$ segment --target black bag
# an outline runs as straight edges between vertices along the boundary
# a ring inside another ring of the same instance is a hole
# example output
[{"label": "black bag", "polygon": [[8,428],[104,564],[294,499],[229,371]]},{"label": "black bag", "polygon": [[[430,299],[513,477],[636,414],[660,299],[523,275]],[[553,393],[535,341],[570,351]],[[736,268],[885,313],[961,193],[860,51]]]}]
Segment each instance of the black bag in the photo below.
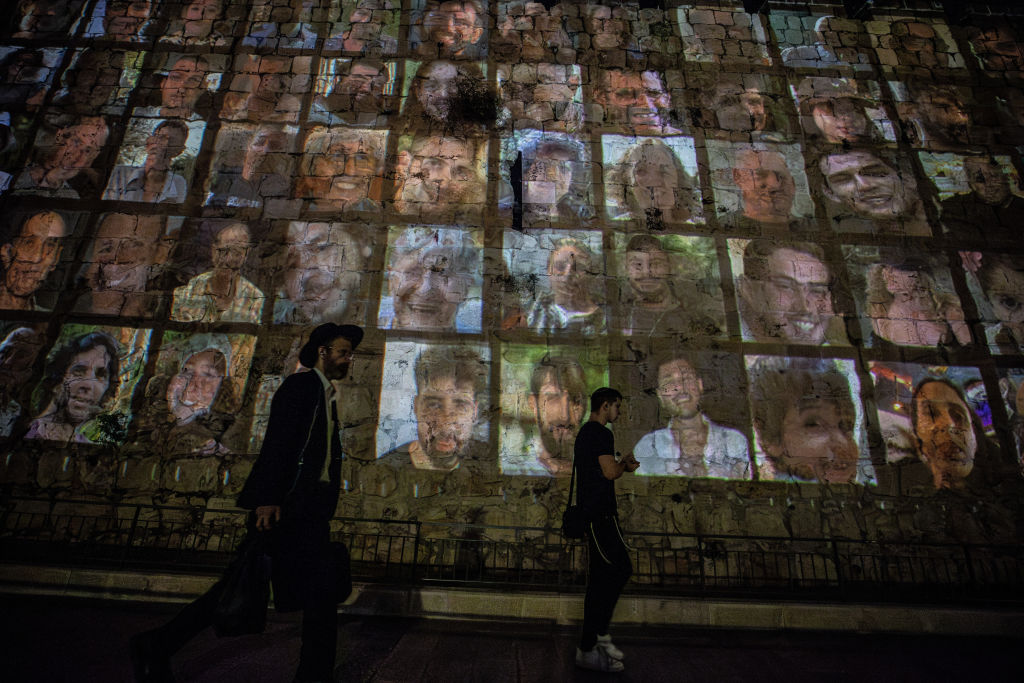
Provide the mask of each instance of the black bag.
[{"label": "black bag", "polygon": [[267,553],[265,533],[250,530],[243,540],[234,559],[222,578],[223,588],[213,615],[213,627],[218,637],[244,635],[264,632],[270,592],[271,560]]},{"label": "black bag", "polygon": [[331,542],[330,547],[331,551],[330,555],[331,559],[333,573],[336,579],[336,600],[339,604],[345,601],[352,593],[352,588],[350,558],[350,554],[346,545],[341,542]]},{"label": "black bag", "polygon": [[571,539],[583,539],[585,536],[586,524],[586,517],[583,510],[578,505],[574,503],[573,499],[575,476],[575,464],[573,463],[572,475],[568,499],[566,508],[563,514],[562,527],[562,534],[564,538]]}]

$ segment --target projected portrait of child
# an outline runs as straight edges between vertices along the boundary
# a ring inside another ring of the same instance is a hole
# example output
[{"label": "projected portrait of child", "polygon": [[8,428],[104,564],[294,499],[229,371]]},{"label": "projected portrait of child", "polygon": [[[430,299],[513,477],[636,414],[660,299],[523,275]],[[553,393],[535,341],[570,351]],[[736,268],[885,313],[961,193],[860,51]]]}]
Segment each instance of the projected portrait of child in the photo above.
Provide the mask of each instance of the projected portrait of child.
[{"label": "projected portrait of child", "polygon": [[526,328],[541,334],[559,334],[574,333],[585,337],[604,333],[607,329],[604,293],[604,266],[601,254],[599,233],[530,230],[525,232],[506,231],[504,248],[507,269],[520,300],[506,302],[503,328]]},{"label": "projected portrait of child", "polygon": [[853,361],[838,359],[812,359],[747,356],[751,416],[757,443],[756,458],[760,480],[773,481],[816,482],[832,484],[875,483],[874,471],[866,455],[863,410],[859,402],[860,388]]},{"label": "projected portrait of child", "polygon": [[25,438],[67,443],[120,443],[124,438],[124,430],[131,416],[131,398],[144,366],[150,330],[112,327],[95,327],[75,324],[65,326],[47,358],[43,376],[32,395],[34,419]]},{"label": "projected portrait of child", "polygon": [[502,475],[517,475],[569,477],[571,472],[575,438],[589,411],[590,387],[607,385],[607,353],[596,347],[583,349],[558,346],[507,344],[502,347],[500,453]]},{"label": "projected portrait of child", "polygon": [[352,129],[338,126],[330,128],[319,126],[310,130],[304,144],[304,153],[299,163],[299,171],[295,181],[294,197],[307,201],[309,211],[380,212],[383,181],[387,131],[379,130]]},{"label": "projected portrait of child", "polygon": [[398,47],[397,39],[401,11],[401,2],[397,0],[347,0],[341,4],[342,14],[332,24],[331,31],[324,44],[325,52],[341,52],[369,57],[378,57],[396,54]]},{"label": "projected portrait of child", "polygon": [[420,344],[409,342],[389,342],[385,349],[384,375],[395,379],[381,389],[380,418],[377,434],[378,463],[399,469],[411,469],[450,472],[458,469],[480,474],[495,473],[497,464],[487,445],[487,390],[489,371],[487,349],[473,345]]},{"label": "projected portrait of child", "polygon": [[297,131],[295,127],[270,123],[261,125],[245,124],[225,124],[220,128],[214,149],[215,155],[208,180],[206,202],[207,206],[232,207],[262,207],[265,202],[277,199],[287,199],[290,195],[292,174],[294,167],[294,148]]},{"label": "projected portrait of child", "polygon": [[[720,393],[725,389],[734,394],[743,390],[742,382],[736,381],[741,375],[735,358],[722,355],[698,354],[680,349],[670,350],[663,348],[648,359],[644,372],[658,399],[660,424],[664,421],[665,426],[648,432],[633,447],[633,454],[641,464],[639,471],[648,476],[679,476],[733,479],[751,479],[748,438],[737,429],[722,425],[707,416],[704,375],[708,375],[708,393]],[[745,415],[731,415],[732,421],[740,425]]]},{"label": "projected portrait of child", "polygon": [[289,221],[279,253],[283,262],[280,272],[280,283],[274,305],[274,322],[278,324],[317,324],[328,321],[364,324],[366,308],[364,286],[366,266],[372,256],[371,237],[359,225],[330,222]]},{"label": "projected portrait of child", "polygon": [[968,287],[974,296],[984,324],[986,340],[993,353],[1018,354],[1024,346],[1024,257],[1014,254],[990,252],[963,252],[961,256],[962,264],[966,272]]},{"label": "projected portrait of child", "polygon": [[662,139],[603,136],[602,143],[604,158],[606,202],[609,217],[615,220],[637,220],[649,227],[667,224],[702,223],[703,218],[695,152],[692,138],[679,136]]},{"label": "projected portrait of child", "polygon": [[79,278],[87,287],[85,294],[76,301],[75,311],[103,315],[134,317],[149,317],[154,315],[165,294],[158,281],[170,253],[175,246],[183,217],[108,213],[101,218],[89,250],[84,258]]},{"label": "projected portrait of child", "polygon": [[954,287],[944,258],[939,255],[897,248],[844,246],[843,250],[853,279],[854,295],[863,317],[871,322],[870,345],[884,349],[890,345],[931,347],[938,346],[957,348],[971,343],[970,330]]},{"label": "projected portrait of child", "polygon": [[384,62],[374,59],[364,58],[360,59],[327,59],[322,61],[314,86],[314,97],[309,120],[318,123],[329,124],[344,124],[352,126],[383,126],[387,124],[388,113],[397,107],[397,99],[394,95],[395,62]]},{"label": "projected portrait of child", "polygon": [[382,293],[378,325],[382,329],[431,331],[479,332],[481,328],[481,255],[482,245],[479,230],[415,226],[406,229],[393,227],[390,231],[385,287]]},{"label": "projected portrait of child", "polygon": [[243,421],[238,417],[256,338],[249,335],[229,334],[166,332],[157,358],[156,373],[146,388],[145,397],[146,410],[133,427],[135,444],[144,441],[162,446],[160,453],[165,457],[177,454],[221,455],[242,451],[246,438]]}]

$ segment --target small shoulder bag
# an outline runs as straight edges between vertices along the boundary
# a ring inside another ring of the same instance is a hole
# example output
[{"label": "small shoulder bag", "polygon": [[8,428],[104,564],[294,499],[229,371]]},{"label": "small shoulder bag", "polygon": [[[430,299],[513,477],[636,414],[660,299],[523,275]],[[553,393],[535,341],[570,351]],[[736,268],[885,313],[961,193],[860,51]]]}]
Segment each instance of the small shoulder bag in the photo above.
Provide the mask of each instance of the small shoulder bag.
[{"label": "small shoulder bag", "polygon": [[574,488],[576,468],[574,461],[572,471],[569,493],[567,505],[563,514],[562,527],[562,534],[564,538],[571,539],[581,539],[585,538],[586,521],[584,513],[577,503],[574,499]]}]

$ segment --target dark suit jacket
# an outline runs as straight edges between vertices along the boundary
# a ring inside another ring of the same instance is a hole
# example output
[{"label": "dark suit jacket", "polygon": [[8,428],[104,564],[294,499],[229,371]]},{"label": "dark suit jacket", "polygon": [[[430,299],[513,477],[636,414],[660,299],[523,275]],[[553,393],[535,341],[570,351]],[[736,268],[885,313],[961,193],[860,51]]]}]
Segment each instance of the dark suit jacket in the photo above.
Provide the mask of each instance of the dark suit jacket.
[{"label": "dark suit jacket", "polygon": [[329,509],[319,511],[328,519],[333,513],[340,487],[341,449],[339,439],[334,438],[329,469],[330,483],[327,493],[318,484],[327,454],[327,409],[322,382],[314,371],[296,373],[286,378],[273,397],[267,430],[260,454],[237,500],[238,507],[249,509],[270,505],[279,505],[287,508],[286,501],[304,503],[315,493],[319,498],[329,497]]}]

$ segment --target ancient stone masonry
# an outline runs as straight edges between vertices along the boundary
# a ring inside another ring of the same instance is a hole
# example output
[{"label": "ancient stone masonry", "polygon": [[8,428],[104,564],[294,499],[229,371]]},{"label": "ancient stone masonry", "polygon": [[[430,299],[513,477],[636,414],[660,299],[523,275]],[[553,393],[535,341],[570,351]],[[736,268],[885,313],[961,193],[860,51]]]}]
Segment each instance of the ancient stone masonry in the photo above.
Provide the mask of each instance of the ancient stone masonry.
[{"label": "ancient stone masonry", "polygon": [[230,506],[260,449],[272,395],[297,365],[298,349],[311,328],[324,321],[357,323],[368,330],[343,387],[344,490],[339,514],[369,518],[557,528],[565,499],[573,441],[595,388],[614,385],[626,395],[624,415],[614,426],[617,449],[636,453],[641,475],[620,483],[623,526],[636,531],[909,541],[1019,542],[1024,434],[1024,186],[1024,17],[975,15],[956,23],[923,3],[877,3],[871,16],[847,17],[840,3],[783,3],[755,16],[730,2],[601,3],[476,0],[16,0],[0,33],[0,482],[5,497],[197,505],[213,520]]}]

